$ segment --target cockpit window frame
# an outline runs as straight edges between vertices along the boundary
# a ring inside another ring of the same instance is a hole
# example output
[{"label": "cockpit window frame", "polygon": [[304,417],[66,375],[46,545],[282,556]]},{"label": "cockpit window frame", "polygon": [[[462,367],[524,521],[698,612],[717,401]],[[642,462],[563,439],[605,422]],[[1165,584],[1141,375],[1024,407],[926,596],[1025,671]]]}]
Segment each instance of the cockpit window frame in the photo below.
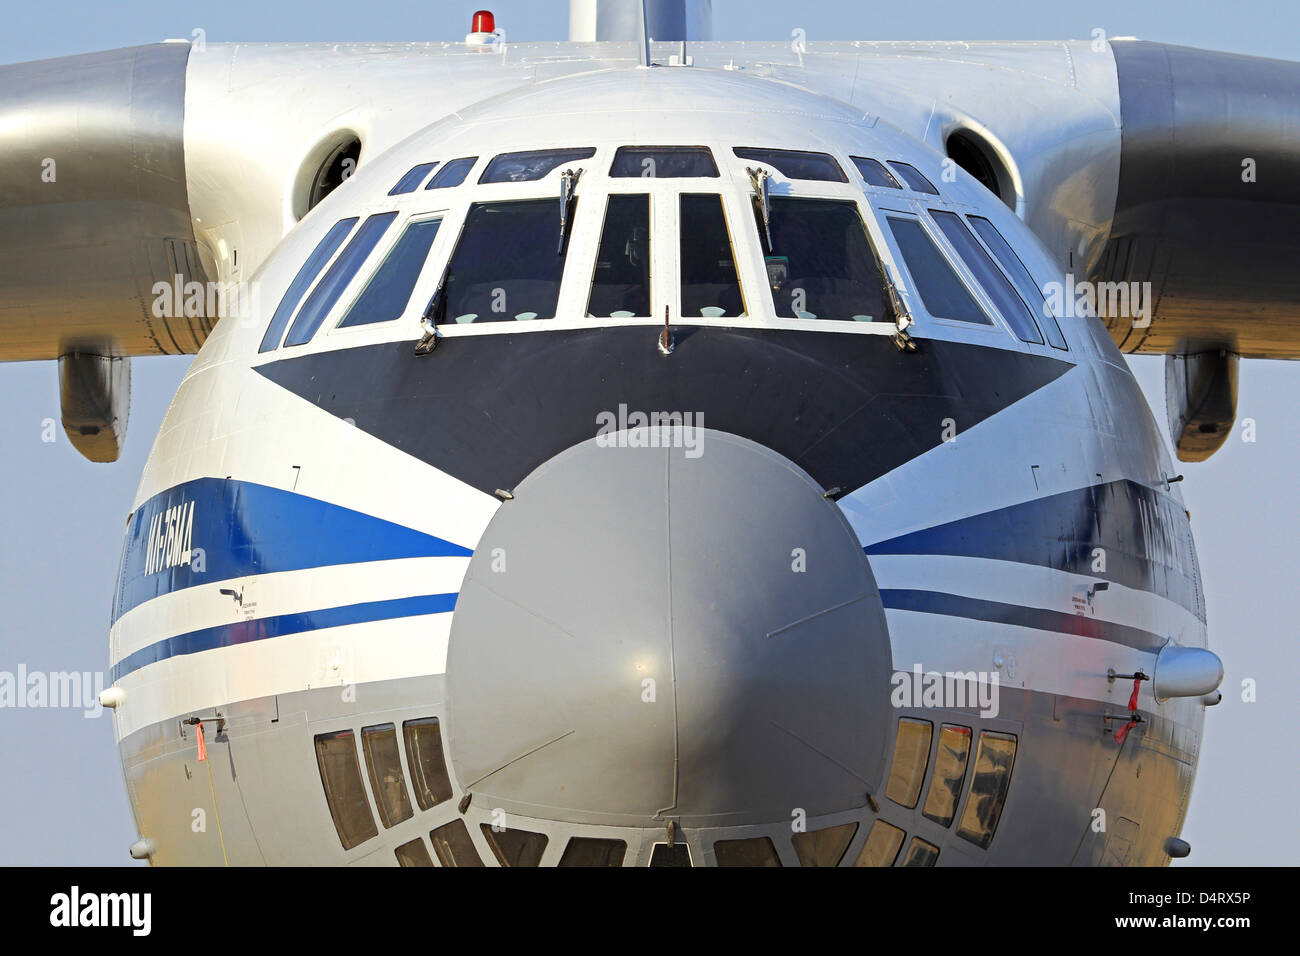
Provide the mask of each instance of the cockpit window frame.
[{"label": "cockpit window frame", "polygon": [[[839,158],[835,154],[822,150],[804,150],[779,147],[743,146],[732,146],[732,153],[735,160],[742,164],[759,164],[770,167],[778,172],[783,180],[801,183],[830,183],[838,185],[849,184],[850,180]],[[742,151],[747,153],[768,154],[781,154],[788,156],[826,157],[838,178],[795,176],[791,175],[778,163],[758,155],[743,156]]]},{"label": "cockpit window frame", "polygon": [[[673,285],[669,294],[675,306],[671,315],[671,321],[683,324],[695,324],[699,319],[740,320],[741,324],[748,324],[756,319],[762,322],[763,316],[755,316],[747,287],[736,229],[739,222],[728,191],[718,188],[712,189],[684,188],[674,191],[673,228],[672,240],[669,248],[677,250],[675,266],[670,277]],[[683,280],[680,251],[682,232],[681,205],[686,196],[715,196],[719,199],[723,225],[726,230],[742,308],[739,314],[732,316],[686,316],[683,311]]]},{"label": "cockpit window frame", "polygon": [[429,177],[436,172],[440,165],[439,161],[427,161],[415,165],[397,181],[387,195],[390,197],[410,195],[419,191]]},{"label": "cockpit window frame", "polygon": [[[936,205],[932,199],[926,205],[895,201],[887,205],[883,203],[873,207],[894,262],[896,273],[903,284],[900,293],[919,329],[924,329],[927,323],[933,323],[935,328],[943,328],[945,337],[952,333],[962,333],[989,340],[994,338],[1011,348],[1022,350],[1029,348],[1010,329],[992,307],[986,294],[970,274],[964,263],[949,246],[947,240],[924,212],[928,205]],[[987,320],[981,323],[934,315],[924,301],[915,282],[912,270],[888,222],[891,217],[910,220],[918,225]]]},{"label": "cockpit window frame", "polygon": [[[439,323],[439,336],[524,333],[618,325],[661,325],[666,314],[673,325],[788,329],[863,334],[893,334],[895,322],[856,321],[851,318],[801,318],[779,315],[771,295],[753,291],[767,283],[762,242],[753,218],[744,160],[721,162],[731,144],[713,142],[691,148],[709,149],[719,170],[719,177],[645,177],[611,176],[613,149],[606,144],[595,146],[595,156],[572,165],[584,167],[553,319],[509,322]],[[452,260],[463,241],[467,218],[475,204],[548,199],[558,195],[555,170],[538,180],[479,184],[480,174],[496,153],[480,152],[461,185],[430,191],[426,187],[400,196],[399,217],[340,296],[309,347],[330,348],[326,336],[362,336],[364,341],[387,341],[396,337],[418,339],[418,322],[435,290],[443,285]],[[650,230],[650,316],[591,316],[587,315],[609,205],[617,195],[648,195]],[[718,306],[743,306],[743,315],[682,315],[681,204],[684,194],[718,194],[739,293],[739,303],[720,291]],[[889,282],[910,278],[882,216],[899,214],[925,222],[923,210],[909,207],[925,198],[900,190],[873,189],[860,178],[847,149],[826,151],[846,181],[773,178],[772,198],[848,201],[855,205],[870,249]],[[397,319],[342,327],[340,323],[414,222],[430,219],[443,220],[403,312]],[[941,235],[931,228],[929,234],[989,320],[988,333],[1005,332],[967,275],[962,261],[954,261]],[[357,210],[361,218],[395,204],[377,199]],[[971,332],[970,324],[936,319],[937,323]],[[915,311],[922,327],[932,317],[922,308]],[[908,286],[897,289],[904,307],[908,307]],[[449,164],[444,158],[430,178]],[[335,348],[351,344],[351,340],[332,343]]]},{"label": "cockpit window frame", "polygon": [[[556,172],[562,165],[584,163],[594,158],[597,151],[595,147],[555,147],[539,149],[507,151],[493,155],[485,164],[476,181],[477,185],[514,185],[543,181]],[[523,179],[487,179],[500,162],[504,166],[511,160],[517,160],[522,157],[551,157],[555,161],[543,172],[538,175]]]},{"label": "cockpit window frame", "polygon": [[[425,192],[446,189],[454,189],[464,186],[481,161],[481,155],[457,157],[444,161],[438,168],[420,192]],[[455,183],[447,183],[439,182],[440,178],[448,174],[449,170],[455,171],[462,168],[466,171]],[[467,166],[457,165],[468,162]]]},{"label": "cockpit window frame", "polygon": [[[588,278],[582,314],[583,318],[606,322],[619,322],[638,323],[648,319],[654,320],[662,293],[659,271],[656,267],[656,257],[660,254],[659,243],[656,239],[656,218],[658,214],[656,194],[649,190],[618,189],[607,192],[604,197],[605,201],[602,209],[598,210],[599,228],[593,238],[593,249],[585,269]],[[610,207],[616,198],[629,197],[646,197],[648,229],[646,256],[647,260],[649,311],[648,316],[599,316],[590,313],[591,298],[594,292],[596,283],[596,271],[599,265],[600,249],[604,242]],[[572,265],[566,263],[566,272],[572,270],[581,276],[582,263],[576,262]],[[564,301],[565,290],[562,285],[560,303]],[[637,183],[636,179],[624,178],[627,183]]]},{"label": "cockpit window frame", "polygon": [[[887,166],[902,179],[906,189],[920,195],[941,196],[941,192],[931,179],[924,174],[914,165],[902,160],[886,160]],[[914,175],[918,179],[913,179]]]},{"label": "cockpit window frame", "polygon": [[[446,209],[430,212],[417,212],[394,224],[380,245],[373,251],[372,256],[344,290],[334,308],[325,320],[326,335],[354,336],[366,330],[402,328],[413,312],[420,312],[423,308],[421,292],[431,269],[435,268],[446,251],[444,237],[449,221]],[[398,244],[413,225],[434,220],[441,222],[410,291],[403,311],[394,318],[345,326],[341,324],[385,265]]]},{"label": "cockpit window frame", "polygon": [[[927,213],[938,234],[943,236],[948,246],[963,263],[976,285],[984,294],[992,311],[1020,342],[1041,347],[1046,341],[1030,306],[959,212],[936,207],[927,209]],[[1021,320],[1028,319],[1028,328],[1017,328],[1012,310],[1019,310]],[[1003,308],[996,297],[1000,292],[1008,306]],[[977,267],[981,267],[988,273],[986,282]],[[963,251],[956,240],[967,243],[967,249]],[[951,235],[945,227],[945,222],[951,230]],[[1031,331],[1034,338],[1025,337]]]},{"label": "cockpit window frame", "polygon": [[890,303],[888,271],[884,260],[880,254],[877,241],[867,225],[864,206],[858,197],[842,196],[818,196],[784,192],[771,197],[772,209],[776,209],[778,203],[831,204],[853,210],[862,229],[866,247],[865,252],[869,260],[868,264],[880,286],[882,317],[872,317],[867,321],[853,317],[825,316],[814,315],[802,316],[783,315],[777,302],[777,292],[771,286],[770,275],[767,271],[767,258],[783,256],[783,247],[774,240],[775,247],[771,255],[764,257],[764,274],[769,280],[766,284],[773,309],[773,318],[779,322],[795,321],[814,322],[821,324],[834,323],[845,326],[874,325],[887,324],[893,327],[897,321]]},{"label": "cockpit window frame", "polygon": [[[335,315],[341,301],[352,294],[359,278],[381,260],[375,256],[379,248],[387,249],[396,231],[394,227],[400,214],[397,210],[385,209],[381,211],[368,211],[341,249],[337,252],[306,294],[291,321],[282,343],[282,348],[301,348],[310,346]],[[314,321],[308,319],[309,311],[317,302],[318,295],[325,308]],[[344,277],[341,284],[332,293],[327,290],[327,284],[339,277]],[[366,240],[376,230],[378,234],[367,249]]]},{"label": "cockpit window frame", "polygon": [[[703,145],[653,145],[631,144],[616,147],[607,169],[606,176],[610,181],[618,181],[642,179],[659,180],[702,179],[721,179],[721,173],[711,147]],[[642,162],[642,173],[635,175],[616,173],[615,170],[626,151],[656,152],[671,154],[703,153],[713,172],[697,175],[675,175],[665,176],[655,175],[645,176],[644,171],[644,158]]]},{"label": "cockpit window frame", "polygon": [[[502,206],[560,200],[557,195],[536,195],[527,193],[506,199],[500,198],[497,192],[473,197],[461,208],[455,225],[454,238],[438,259],[437,282],[432,288],[425,290],[425,304],[421,307],[422,315],[432,305],[434,296],[445,296],[445,287],[451,266],[465,239],[465,230],[475,209],[481,206]],[[570,229],[559,254],[563,259],[556,294],[555,315],[550,317],[537,316],[532,319],[491,319],[458,323],[445,316],[434,322],[442,332],[472,328],[476,326],[480,329],[493,326],[512,329],[527,328],[535,323],[544,327],[553,322],[561,315],[570,284],[574,281],[573,268],[574,229]],[[580,194],[574,212],[576,223],[591,202],[583,203]],[[418,300],[421,289],[418,282],[411,300]],[[440,241],[447,230],[444,223],[435,242]],[[489,184],[494,191],[503,184]]]}]

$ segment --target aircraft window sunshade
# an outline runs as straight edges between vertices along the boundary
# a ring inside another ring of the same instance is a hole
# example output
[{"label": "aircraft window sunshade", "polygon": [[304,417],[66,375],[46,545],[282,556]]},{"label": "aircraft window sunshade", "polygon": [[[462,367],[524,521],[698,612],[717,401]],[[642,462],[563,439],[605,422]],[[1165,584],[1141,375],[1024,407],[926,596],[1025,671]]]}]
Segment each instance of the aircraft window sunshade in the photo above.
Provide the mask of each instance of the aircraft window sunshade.
[{"label": "aircraft window sunshade", "polygon": [[1007,794],[1018,740],[1013,734],[981,732],[969,794],[957,830],[958,835],[982,848],[987,848],[993,839]]},{"label": "aircraft window sunshade", "polygon": [[918,837],[913,837],[902,865],[904,867],[933,867],[937,860],[939,853],[938,847]]},{"label": "aircraft window sunshade", "polygon": [[437,717],[406,721],[402,726],[407,758],[417,802],[421,810],[426,810],[451,798],[452,790],[446,766],[440,735],[440,724]]},{"label": "aircraft window sunshade", "polygon": [[920,223],[912,219],[889,217],[888,222],[913,281],[913,286],[927,311],[935,317],[992,326],[992,320],[986,315]]},{"label": "aircraft window sunshade", "polygon": [[378,834],[378,829],[370,809],[360,771],[353,731],[344,731],[316,735],[314,739],[318,766],[327,802],[343,848],[350,849]]},{"label": "aircraft window sunshade", "polygon": [[1033,317],[1032,311],[957,214],[940,210],[930,210],[933,219],[993,301],[996,308],[1021,340],[1034,344],[1043,344],[1043,338]]},{"label": "aircraft window sunshade", "polygon": [[742,316],[746,313],[720,194],[681,194],[680,199],[679,233],[680,237],[681,317],[703,317]]},{"label": "aircraft window sunshade", "polygon": [[568,843],[558,864],[561,867],[618,867],[622,866],[627,844],[622,840],[576,837],[572,837]]},{"label": "aircraft window sunshade", "polygon": [[274,314],[258,351],[264,352],[277,348],[289,319],[309,287],[357,222],[359,217],[352,217],[340,221],[333,226],[305,262],[290,285]]},{"label": "aircraft window sunshade", "polygon": [[764,836],[745,839],[731,840],[720,840],[714,843],[715,862],[718,867],[778,867],[782,865],[771,839]]},{"label": "aircraft window sunshade", "polygon": [[940,728],[934,771],[922,812],[924,816],[946,827],[952,823],[966,770],[972,733],[969,728],[944,723]]},{"label": "aircraft window sunshade", "polygon": [[413,815],[402,769],[395,726],[391,723],[362,728],[361,740],[371,787],[383,827],[389,828]]},{"label": "aircraft window sunshade", "polygon": [[617,150],[609,174],[610,178],[687,178],[694,177],[717,178],[719,173],[710,149],[706,147],[690,146],[668,146],[660,147],[638,146],[624,146]]},{"label": "aircraft window sunshade", "polygon": [[347,286],[378,243],[397,214],[391,212],[374,215],[367,218],[312,292],[296,318],[286,339],[285,346],[300,345],[310,341]]},{"label": "aircraft window sunshade", "polygon": [[850,822],[813,831],[795,833],[792,838],[792,843],[802,867],[833,867],[838,866],[857,830],[857,823]]},{"label": "aircraft window sunshade", "polygon": [[557,197],[540,199],[472,204],[437,297],[435,320],[461,323],[545,319],[555,316],[568,245],[560,250],[561,200]]},{"label": "aircraft window sunshade", "polygon": [[940,195],[939,190],[933,185],[931,181],[912,165],[899,161],[889,161],[889,165],[899,174],[913,191],[935,195]]},{"label": "aircraft window sunshade", "polygon": [[1055,317],[1045,298],[1042,288],[1032,277],[1017,254],[988,219],[977,216],[967,216],[968,220],[1012,279],[1025,302],[1031,306],[1035,302],[1042,302],[1040,313],[1042,320],[1040,325],[1052,347],[1064,350],[1068,348]]},{"label": "aircraft window sunshade", "polygon": [[407,172],[387,195],[392,196],[414,192],[424,180],[431,170],[437,166],[438,162],[430,162],[417,165]]},{"label": "aircraft window sunshade", "polygon": [[478,156],[457,159],[447,162],[434,176],[425,188],[427,190],[442,188],[449,188],[461,185],[477,161]]},{"label": "aircraft window sunshade", "polygon": [[463,821],[456,819],[430,832],[430,840],[440,863],[443,867],[482,867],[483,864],[473,844],[472,839]]},{"label": "aircraft window sunshade", "polygon": [[890,774],[886,788],[886,796],[899,805],[910,808],[916,805],[928,763],[933,724],[927,721],[900,717],[896,738]]},{"label": "aircraft window sunshade", "polygon": [[733,152],[739,158],[759,162],[773,167],[788,179],[847,183],[848,179],[836,160],[827,153],[790,150],[734,147]]},{"label": "aircraft window sunshade", "polygon": [[849,157],[867,183],[872,186],[901,189],[901,185],[885,166],[875,159],[851,156]]},{"label": "aircraft window sunshade", "polygon": [[588,316],[624,318],[650,315],[650,196],[643,194],[612,194],[608,200],[600,245],[597,254],[587,312]]},{"label": "aircraft window sunshade", "polygon": [[477,182],[481,184],[536,181],[543,178],[561,164],[591,158],[595,153],[595,148],[570,148],[566,149],[534,150],[499,154],[490,161]]},{"label": "aircraft window sunshade", "polygon": [[406,309],[411,293],[424,265],[442,220],[436,218],[417,221],[409,224],[361,293],[349,308],[339,323],[339,327],[351,327],[394,320],[400,317]]},{"label": "aircraft window sunshade", "polygon": [[433,862],[422,838],[417,838],[395,848],[395,854],[400,867],[433,867]]},{"label": "aircraft window sunshade", "polygon": [[482,832],[494,855],[502,867],[538,867],[548,841],[546,834],[510,828],[495,830],[491,824],[480,824]]},{"label": "aircraft window sunshade", "polygon": [[881,270],[856,204],[852,201],[772,197],[769,227],[772,239],[771,252],[765,261],[776,314],[781,317],[862,321],[894,321],[885,293]]},{"label": "aircraft window sunshade", "polygon": [[877,818],[873,823],[863,847],[855,863],[855,867],[892,867],[898,855],[905,836],[904,831]]}]

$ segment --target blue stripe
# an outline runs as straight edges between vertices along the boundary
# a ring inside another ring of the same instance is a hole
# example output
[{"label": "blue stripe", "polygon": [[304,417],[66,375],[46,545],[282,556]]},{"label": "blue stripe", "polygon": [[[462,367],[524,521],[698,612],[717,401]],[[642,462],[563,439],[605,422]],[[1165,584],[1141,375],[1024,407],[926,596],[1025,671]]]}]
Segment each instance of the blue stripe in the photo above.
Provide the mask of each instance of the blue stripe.
[{"label": "blue stripe", "polygon": [[[917,531],[866,546],[866,554],[927,554],[978,557],[1035,565],[1092,577],[1157,594],[1180,605],[1205,622],[1205,610],[1198,565],[1187,514],[1172,497],[1126,479],[1040,498]],[[1097,549],[1104,551],[1105,570],[1093,571]]]},{"label": "blue stripe", "polygon": [[115,682],[123,676],[150,664],[178,656],[333,627],[453,611],[458,594],[447,593],[371,602],[244,621],[192,631],[160,641],[132,653],[113,666],[111,679]]},{"label": "blue stripe", "polygon": [[1110,641],[1143,651],[1156,652],[1166,640],[1157,634],[1133,627],[1068,613],[972,598],[941,592],[907,589],[883,589],[879,592],[886,609],[906,610],[972,619],[976,621],[1022,626],[1057,633]]},{"label": "blue stripe", "polygon": [[[290,491],[231,479],[202,478],[181,484],[151,498],[132,515],[126,535],[113,614],[114,620],[143,602],[176,590],[240,577],[344,564],[416,557],[470,556],[473,551],[429,534]],[[188,562],[155,570],[149,567],[150,533],[156,516],[170,513],[174,515],[193,515]]]}]

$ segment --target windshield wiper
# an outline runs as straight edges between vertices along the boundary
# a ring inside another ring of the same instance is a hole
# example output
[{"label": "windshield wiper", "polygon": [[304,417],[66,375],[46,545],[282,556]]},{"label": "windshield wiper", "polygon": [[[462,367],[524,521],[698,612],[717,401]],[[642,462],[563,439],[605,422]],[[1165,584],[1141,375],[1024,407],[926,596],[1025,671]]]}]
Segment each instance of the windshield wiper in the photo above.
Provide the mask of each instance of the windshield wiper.
[{"label": "windshield wiper", "polygon": [[573,215],[573,206],[576,200],[576,187],[579,179],[583,172],[582,168],[564,170],[561,176],[560,203],[560,225],[557,255],[563,252]]},{"label": "windshield wiper", "polygon": [[896,332],[892,338],[896,346],[902,351],[916,351],[916,344],[907,331],[914,321],[901,295],[893,269],[887,264],[883,264],[885,285],[891,307],[894,313],[896,326]]},{"label": "windshield wiper", "polygon": [[754,191],[753,197],[754,205],[765,247],[765,251],[769,254],[773,252],[770,228],[771,208],[770,185],[770,178],[767,170],[760,168],[756,169],[746,167],[746,171]]},{"label": "windshield wiper", "polygon": [[433,294],[421,318],[420,327],[425,334],[415,348],[415,355],[424,355],[434,350],[437,342],[437,326],[439,321],[445,313],[446,298],[444,294],[445,274]]}]

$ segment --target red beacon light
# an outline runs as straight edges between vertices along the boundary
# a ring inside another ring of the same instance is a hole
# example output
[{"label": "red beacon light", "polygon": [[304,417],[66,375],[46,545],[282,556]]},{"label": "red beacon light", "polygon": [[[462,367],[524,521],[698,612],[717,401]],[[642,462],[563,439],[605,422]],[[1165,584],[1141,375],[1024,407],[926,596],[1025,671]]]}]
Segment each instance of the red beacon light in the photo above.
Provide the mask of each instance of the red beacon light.
[{"label": "red beacon light", "polygon": [[466,37],[465,44],[473,46],[483,46],[493,44],[499,39],[496,33],[495,19],[492,12],[485,10],[479,10],[473,14],[471,31]]}]

